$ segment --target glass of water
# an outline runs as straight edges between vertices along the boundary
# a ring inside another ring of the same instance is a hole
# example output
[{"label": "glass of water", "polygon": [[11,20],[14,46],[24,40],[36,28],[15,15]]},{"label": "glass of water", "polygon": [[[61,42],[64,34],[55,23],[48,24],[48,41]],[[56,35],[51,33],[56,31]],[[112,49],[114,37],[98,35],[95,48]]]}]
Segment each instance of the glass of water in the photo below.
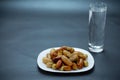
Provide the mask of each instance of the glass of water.
[{"label": "glass of water", "polygon": [[107,5],[105,3],[101,2],[94,2],[96,3],[92,3],[90,4],[89,15],[89,41],[88,46],[89,44],[89,49],[91,52],[95,52],[98,53],[103,51],[104,43],[104,33],[105,27],[106,19]]}]

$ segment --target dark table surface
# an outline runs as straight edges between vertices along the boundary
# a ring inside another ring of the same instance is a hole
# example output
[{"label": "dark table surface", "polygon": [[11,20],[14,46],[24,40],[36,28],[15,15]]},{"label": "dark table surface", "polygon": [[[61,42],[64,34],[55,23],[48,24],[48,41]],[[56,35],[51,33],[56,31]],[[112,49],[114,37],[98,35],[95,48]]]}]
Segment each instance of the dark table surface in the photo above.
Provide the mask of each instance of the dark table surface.
[{"label": "dark table surface", "polygon": [[[40,52],[45,49],[52,47],[67,45],[69,46],[81,48],[88,50],[88,12],[86,7],[86,11],[81,12],[79,9],[75,11],[65,11],[68,9],[61,11],[55,11],[53,7],[52,10],[40,10],[42,11],[36,10],[29,10],[18,7],[11,7],[10,3],[8,3],[4,2],[7,4],[2,3],[3,6],[1,7],[0,12],[1,10],[0,21],[0,80],[74,80],[119,80],[120,70],[120,39],[120,33],[119,35],[120,29],[120,16],[118,10],[118,6],[114,6],[110,4],[112,3],[115,5],[119,3],[115,2],[111,2],[111,3],[107,2],[109,5],[109,9],[107,15],[107,19],[105,33],[105,51],[99,54],[91,53],[93,56],[95,60],[95,64],[94,68],[89,71],[82,73],[66,74],[52,73],[44,71],[38,68],[37,63],[37,57]],[[78,3],[80,3],[79,0]]]}]

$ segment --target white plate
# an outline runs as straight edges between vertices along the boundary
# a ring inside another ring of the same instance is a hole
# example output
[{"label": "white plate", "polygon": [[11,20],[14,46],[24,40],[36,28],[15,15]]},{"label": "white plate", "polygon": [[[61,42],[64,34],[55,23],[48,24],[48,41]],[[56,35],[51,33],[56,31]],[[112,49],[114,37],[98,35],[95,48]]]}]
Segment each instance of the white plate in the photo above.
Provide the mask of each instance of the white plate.
[{"label": "white plate", "polygon": [[[74,47],[75,51],[79,51],[83,52],[83,53],[88,55],[87,62],[88,60],[89,66],[87,67],[85,67],[81,69],[68,71],[64,71],[54,70],[51,68],[47,68],[45,64],[42,62],[42,58],[46,56],[46,54],[50,52],[51,49],[54,49],[52,48],[48,48],[50,49],[47,49],[39,53],[37,60],[37,63],[40,69],[41,68],[43,70],[51,72],[62,73],[73,73],[84,72],[89,70],[93,68],[94,64],[94,59],[92,55],[87,51],[83,49],[79,48],[75,48]],[[61,48],[59,47],[53,47],[56,49]]]}]

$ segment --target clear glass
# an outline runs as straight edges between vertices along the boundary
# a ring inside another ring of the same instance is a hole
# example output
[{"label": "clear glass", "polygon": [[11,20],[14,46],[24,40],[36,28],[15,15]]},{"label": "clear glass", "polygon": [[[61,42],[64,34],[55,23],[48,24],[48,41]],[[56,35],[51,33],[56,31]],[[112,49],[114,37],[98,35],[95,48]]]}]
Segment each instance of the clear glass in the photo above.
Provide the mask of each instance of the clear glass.
[{"label": "clear glass", "polygon": [[106,19],[107,5],[105,3],[101,2],[95,2],[97,3],[92,3],[90,4],[89,15],[89,41],[88,46],[89,44],[89,49],[91,52],[95,52],[98,53],[103,51],[104,43],[104,33],[105,27]]}]

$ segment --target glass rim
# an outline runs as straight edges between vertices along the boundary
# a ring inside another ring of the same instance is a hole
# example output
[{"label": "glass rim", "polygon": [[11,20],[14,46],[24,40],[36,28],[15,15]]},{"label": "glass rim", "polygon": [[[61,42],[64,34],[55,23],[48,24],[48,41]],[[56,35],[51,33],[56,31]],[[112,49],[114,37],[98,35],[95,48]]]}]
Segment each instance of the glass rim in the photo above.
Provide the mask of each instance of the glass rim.
[{"label": "glass rim", "polygon": [[103,2],[93,2],[92,4],[91,2],[89,6],[92,11],[100,12],[108,10],[107,9],[107,4]]},{"label": "glass rim", "polygon": [[90,7],[93,8],[91,7],[102,8],[107,8],[107,4],[103,2],[92,2],[94,3],[90,3]]}]

